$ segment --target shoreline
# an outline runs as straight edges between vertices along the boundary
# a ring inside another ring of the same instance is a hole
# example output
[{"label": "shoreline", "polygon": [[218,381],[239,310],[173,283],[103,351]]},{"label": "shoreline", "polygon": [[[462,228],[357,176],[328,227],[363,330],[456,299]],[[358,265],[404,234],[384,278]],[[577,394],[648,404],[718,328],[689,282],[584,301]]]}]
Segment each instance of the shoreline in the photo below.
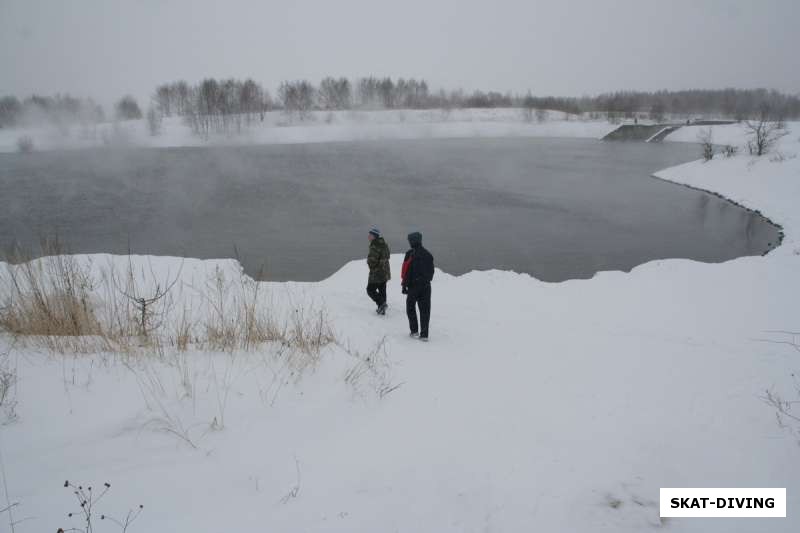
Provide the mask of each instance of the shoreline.
[{"label": "shoreline", "polygon": [[[671,169],[684,164],[696,162],[702,160],[698,159],[678,165],[659,170],[650,175],[651,178],[684,187],[716,197],[759,217],[765,222],[777,229],[779,237],[776,243],[769,243],[770,247],[758,256],[766,256],[773,251],[781,246],[785,238],[785,231],[783,225],[773,220],[758,209],[752,208],[736,201],[718,192],[668,178],[663,177],[656,175],[659,173],[667,172]],[[722,263],[750,256],[739,256],[739,257],[720,262]]]}]

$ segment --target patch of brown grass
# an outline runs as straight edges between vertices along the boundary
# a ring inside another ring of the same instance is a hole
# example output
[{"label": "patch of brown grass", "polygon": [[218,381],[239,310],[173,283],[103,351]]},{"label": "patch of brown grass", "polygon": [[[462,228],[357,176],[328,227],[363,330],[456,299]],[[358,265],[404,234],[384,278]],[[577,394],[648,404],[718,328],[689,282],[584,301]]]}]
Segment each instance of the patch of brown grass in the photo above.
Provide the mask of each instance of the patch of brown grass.
[{"label": "patch of brown grass", "polygon": [[35,342],[56,353],[101,351],[116,353],[141,353],[142,349],[158,352],[169,346],[185,352],[192,346],[217,351],[252,351],[267,343],[279,343],[289,348],[293,366],[304,368],[317,362],[322,348],[337,341],[326,313],[312,305],[297,306],[279,319],[262,294],[263,285],[244,274],[231,276],[218,269],[199,291],[205,309],[197,309],[186,301],[183,283],[177,284],[180,273],[169,278],[161,290],[153,270],[142,269],[134,275],[134,267],[130,262],[126,273],[101,270],[95,280],[89,266],[64,252],[57,242],[44,245],[39,260],[17,252],[0,272],[0,328],[22,339]]}]

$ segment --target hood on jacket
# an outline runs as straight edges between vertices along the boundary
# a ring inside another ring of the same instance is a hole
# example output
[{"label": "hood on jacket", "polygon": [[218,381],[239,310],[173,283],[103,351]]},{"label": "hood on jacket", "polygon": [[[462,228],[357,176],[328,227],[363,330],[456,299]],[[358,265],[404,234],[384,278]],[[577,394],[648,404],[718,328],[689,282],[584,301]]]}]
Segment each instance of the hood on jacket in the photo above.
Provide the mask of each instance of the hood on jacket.
[{"label": "hood on jacket", "polygon": [[421,246],[422,242],[422,234],[419,232],[413,232],[407,235],[408,241],[411,247],[413,248]]}]

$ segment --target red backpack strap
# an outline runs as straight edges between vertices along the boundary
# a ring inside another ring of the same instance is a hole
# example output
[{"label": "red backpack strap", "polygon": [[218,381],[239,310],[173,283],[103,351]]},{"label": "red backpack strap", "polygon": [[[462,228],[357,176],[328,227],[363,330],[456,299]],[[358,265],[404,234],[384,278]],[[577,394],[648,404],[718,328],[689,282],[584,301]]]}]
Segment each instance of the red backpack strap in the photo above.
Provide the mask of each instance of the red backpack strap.
[{"label": "red backpack strap", "polygon": [[401,272],[401,280],[404,285],[407,281],[407,277],[410,266],[414,256],[413,251],[407,255],[407,256],[402,265]]}]

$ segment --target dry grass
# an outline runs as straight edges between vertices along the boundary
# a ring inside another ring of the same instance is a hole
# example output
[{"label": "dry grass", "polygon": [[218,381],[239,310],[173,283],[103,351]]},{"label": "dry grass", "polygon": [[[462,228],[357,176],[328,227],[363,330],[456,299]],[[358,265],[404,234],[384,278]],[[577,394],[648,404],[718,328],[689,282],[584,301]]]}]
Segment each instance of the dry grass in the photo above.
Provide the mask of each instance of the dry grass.
[{"label": "dry grass", "polygon": [[4,425],[14,421],[17,417],[16,412],[16,388],[17,374],[15,366],[12,365],[10,358],[9,351],[0,354],[0,425]]},{"label": "dry grass", "polygon": [[247,351],[253,350],[264,344],[277,342],[289,347],[294,351],[316,358],[322,348],[335,341],[335,336],[330,326],[327,315],[323,309],[317,309],[313,305],[299,306],[280,319],[270,306],[266,305],[261,293],[263,285],[244,275],[231,281],[218,268],[203,292],[209,311],[203,325],[205,346],[211,350],[224,351],[242,350]]},{"label": "dry grass", "polygon": [[183,308],[181,316],[175,325],[173,334],[174,344],[178,351],[183,352],[187,351],[193,339],[192,332],[194,328],[190,316],[189,310]]},{"label": "dry grass", "polygon": [[283,341],[289,346],[309,355],[319,355],[319,351],[324,347],[336,341],[336,337],[330,326],[327,315],[323,309],[305,308],[299,308],[294,310],[291,316],[291,325],[283,336]]},{"label": "dry grass", "polygon": [[363,353],[349,346],[340,346],[348,355],[355,359],[355,363],[345,373],[344,380],[356,393],[362,396],[373,394],[381,399],[403,385],[403,383],[394,383],[392,376],[392,363],[386,351],[386,338],[384,337],[372,348],[368,352]]},{"label": "dry grass", "polygon": [[[14,253],[0,273],[0,329],[55,353],[79,352],[140,353],[142,348],[157,354],[169,346],[185,352],[191,348],[226,352],[255,350],[267,343],[280,343],[288,347],[293,366],[300,368],[317,363],[321,349],[336,340],[325,311],[312,305],[294,306],[293,310],[278,315],[262,293],[263,285],[242,273],[230,274],[218,268],[200,287],[186,287],[181,280],[181,271],[157,275],[151,265],[134,265],[130,257],[127,266],[118,270],[113,263],[106,269],[95,269],[67,254],[56,241],[43,244],[39,259],[32,260],[30,254]],[[189,289],[199,294],[201,305],[190,300]]]},{"label": "dry grass", "polygon": [[250,350],[264,343],[282,340],[283,336],[268,310],[261,304],[259,283],[243,275],[236,279],[227,279],[224,272],[216,268],[213,278],[206,282],[206,288],[202,293],[209,310],[204,325],[206,346],[212,350],[229,351],[237,349]]},{"label": "dry grass", "polygon": [[93,287],[91,278],[87,272],[79,266],[72,257],[62,255],[46,257],[36,261],[23,260],[17,254],[15,264],[8,264],[3,279],[6,286],[5,294],[6,298],[0,318],[0,325],[9,332],[17,334],[70,336],[95,335],[100,332],[100,327],[91,309],[89,294]]},{"label": "dry grass", "polygon": [[30,256],[17,250],[12,254],[0,275],[0,328],[16,336],[32,337],[53,351],[74,351],[79,352],[107,349],[108,343],[104,329],[95,315],[91,297],[92,292],[96,287],[88,268],[79,264],[73,256],[59,254],[60,246],[57,242],[42,244],[42,258],[31,261]]}]

